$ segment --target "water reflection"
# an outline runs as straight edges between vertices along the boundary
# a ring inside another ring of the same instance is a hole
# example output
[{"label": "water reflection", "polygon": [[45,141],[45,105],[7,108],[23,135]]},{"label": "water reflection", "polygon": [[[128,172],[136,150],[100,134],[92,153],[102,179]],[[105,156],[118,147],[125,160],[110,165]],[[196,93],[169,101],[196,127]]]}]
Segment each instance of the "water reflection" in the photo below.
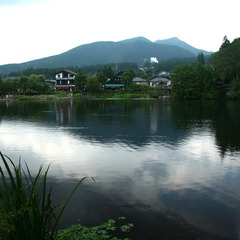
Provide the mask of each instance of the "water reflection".
[{"label": "water reflection", "polygon": [[197,236],[201,239],[237,239],[238,233],[240,194],[240,171],[240,137],[238,133],[240,112],[240,104],[236,102],[183,102],[149,101],[58,101],[56,102],[0,102],[0,149],[11,157],[17,160],[20,155],[27,161],[31,169],[36,170],[41,163],[53,165],[50,171],[51,182],[56,190],[56,201],[61,201],[70,190],[76,180],[84,176],[90,176],[95,178],[97,184],[87,183],[84,188],[93,190],[94,196],[84,196],[80,201],[78,197],[72,204],[66,216],[66,223],[77,223],[80,217],[82,223],[91,224],[96,224],[105,219],[124,215],[137,222],[136,228],[138,233],[136,239],[157,239],[161,235],[165,240],[168,235],[172,239],[193,239]]}]

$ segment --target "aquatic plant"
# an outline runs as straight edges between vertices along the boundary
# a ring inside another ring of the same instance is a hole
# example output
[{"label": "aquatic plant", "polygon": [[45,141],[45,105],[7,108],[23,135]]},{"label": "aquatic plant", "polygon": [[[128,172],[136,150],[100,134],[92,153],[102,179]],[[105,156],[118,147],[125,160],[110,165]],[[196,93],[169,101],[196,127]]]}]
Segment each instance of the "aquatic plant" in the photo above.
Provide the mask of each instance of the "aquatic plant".
[{"label": "aquatic plant", "polygon": [[59,228],[59,224],[63,213],[67,205],[68,205],[74,194],[82,183],[87,177],[82,178],[76,185],[64,204],[58,207],[53,207],[51,197],[52,189],[47,187],[47,176],[50,164],[44,172],[42,164],[40,167],[35,177],[32,175],[28,166],[25,162],[26,169],[25,172],[21,165],[21,159],[16,166],[10,158],[0,152],[0,157],[4,166],[0,166],[0,236],[5,237],[4,240],[10,239],[19,240],[51,240],[56,238]]},{"label": "aquatic plant", "polygon": [[[116,225],[116,221],[112,219],[109,220],[97,226],[91,227],[89,227],[89,228],[79,224],[75,225],[72,226],[66,229],[58,231],[57,240],[100,240],[107,239],[116,240],[120,240],[122,239],[112,236],[112,232],[118,230],[117,226]],[[127,224],[119,226],[121,232],[129,232],[133,226],[133,224],[131,223],[127,223]],[[118,220],[124,219],[126,218],[122,217]],[[129,238],[124,238],[124,240],[129,240]]]}]

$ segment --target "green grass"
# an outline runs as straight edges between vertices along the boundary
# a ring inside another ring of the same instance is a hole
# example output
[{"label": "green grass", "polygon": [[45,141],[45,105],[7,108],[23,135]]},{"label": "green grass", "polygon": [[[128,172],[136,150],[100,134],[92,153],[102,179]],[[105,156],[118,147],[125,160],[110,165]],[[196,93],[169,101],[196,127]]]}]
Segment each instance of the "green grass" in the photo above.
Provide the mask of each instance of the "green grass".
[{"label": "green grass", "polygon": [[127,99],[140,98],[148,98],[150,97],[146,94],[131,93],[126,93],[124,94],[116,94],[112,97],[115,98],[123,98]]},{"label": "green grass", "polygon": [[127,99],[142,98],[149,98],[149,95],[147,94],[130,93],[119,93],[115,94],[117,93],[114,93],[110,94],[106,94],[97,96],[95,97],[104,99],[109,98],[113,98],[118,99],[116,98]]},{"label": "green grass", "polygon": [[39,95],[28,96],[26,95],[14,95],[14,98],[21,101],[26,100],[39,100],[40,99]]},{"label": "green grass", "polygon": [[74,96],[74,98],[85,98],[85,95],[81,93],[75,93]]},{"label": "green grass", "polygon": [[33,177],[26,163],[26,171],[24,171],[21,165],[21,160],[16,166],[11,159],[0,152],[0,157],[2,161],[3,165],[0,165],[0,179],[1,183],[0,188],[0,240],[4,235],[4,240],[12,239],[17,240],[51,240],[56,239],[59,227],[59,224],[63,213],[66,207],[77,190],[86,177],[81,179],[74,188],[64,204],[59,207],[53,207],[51,197],[51,187],[48,191],[47,182],[47,176],[50,164],[44,172],[42,164],[35,177]]}]

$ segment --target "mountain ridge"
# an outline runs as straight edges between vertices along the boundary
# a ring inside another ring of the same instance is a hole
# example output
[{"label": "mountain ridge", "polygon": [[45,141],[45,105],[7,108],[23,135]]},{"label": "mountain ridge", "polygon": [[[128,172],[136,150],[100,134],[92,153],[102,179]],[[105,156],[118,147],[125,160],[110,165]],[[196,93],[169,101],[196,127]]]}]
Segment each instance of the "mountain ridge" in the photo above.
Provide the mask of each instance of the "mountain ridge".
[{"label": "mountain ridge", "polygon": [[159,40],[154,41],[155,43],[171,45],[178,46],[187,50],[193,53],[194,53],[197,57],[198,53],[202,52],[204,55],[208,55],[214,53],[212,52],[211,52],[204,50],[196,48],[190,45],[176,37],[174,37],[170,38],[161,40]]},{"label": "mountain ridge", "polygon": [[[144,37],[139,37],[137,37],[115,42],[111,41],[101,41],[80,45],[60,54],[17,64],[6,64],[0,66],[0,74],[4,74],[29,68],[49,68],[73,66],[88,66],[98,64],[118,63],[125,62],[134,62],[139,64],[143,64],[148,59],[155,56],[159,62],[173,58],[187,58],[196,56],[196,48],[195,48],[180,40],[182,43],[183,47],[178,46],[170,42],[166,41],[162,43],[157,41],[165,41],[163,40],[158,40],[154,42]],[[190,50],[183,48],[187,46]]]}]

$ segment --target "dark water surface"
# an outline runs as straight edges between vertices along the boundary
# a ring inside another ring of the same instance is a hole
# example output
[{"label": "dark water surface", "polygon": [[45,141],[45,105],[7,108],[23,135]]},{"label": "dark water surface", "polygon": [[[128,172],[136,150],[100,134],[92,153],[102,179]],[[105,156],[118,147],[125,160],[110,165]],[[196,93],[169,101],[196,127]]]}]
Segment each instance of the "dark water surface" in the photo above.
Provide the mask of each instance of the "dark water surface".
[{"label": "dark water surface", "polygon": [[46,168],[50,162],[49,182],[53,187],[54,203],[58,204],[64,201],[76,183],[81,177],[88,176],[95,178],[95,183],[89,179],[82,185],[81,190],[90,190],[91,192],[77,195],[68,207],[62,223],[63,227],[79,223],[89,226],[99,224],[107,219],[125,216],[128,222],[132,222],[136,225],[129,235],[133,239],[236,239],[240,238],[240,102],[206,102],[188,101],[173,102],[167,100],[157,101],[114,101],[110,100],[100,101],[74,101],[15,102],[0,102],[0,151],[17,161],[20,155],[28,164],[34,173],[42,163]]}]

